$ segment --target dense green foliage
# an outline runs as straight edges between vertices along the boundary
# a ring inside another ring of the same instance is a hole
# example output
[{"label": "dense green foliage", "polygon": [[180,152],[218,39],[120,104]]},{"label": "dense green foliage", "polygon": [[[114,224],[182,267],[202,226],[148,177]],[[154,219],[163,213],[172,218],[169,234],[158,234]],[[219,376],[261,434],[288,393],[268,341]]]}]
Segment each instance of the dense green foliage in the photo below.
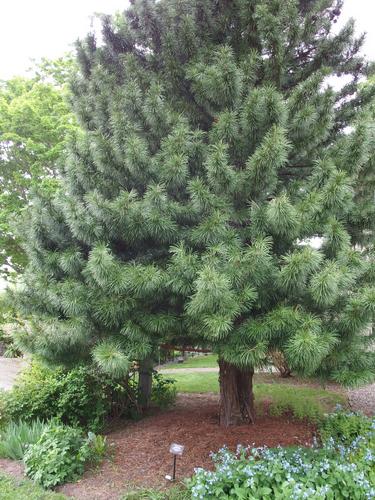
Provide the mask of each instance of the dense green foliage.
[{"label": "dense green foliage", "polygon": [[36,443],[40,438],[47,425],[46,423],[42,422],[38,419],[36,419],[29,423],[23,421],[11,422],[3,427],[0,432],[0,458],[9,458],[15,460],[22,460],[28,445]]},{"label": "dense green foliage", "polygon": [[93,454],[90,445],[90,439],[86,438],[80,429],[62,425],[57,423],[50,425],[45,429],[37,443],[30,445],[27,449],[23,457],[25,465],[25,474],[36,482],[46,488],[50,488],[62,483],[77,480],[83,473],[85,468],[85,464],[93,458]]},{"label": "dense green foliage", "polygon": [[175,402],[177,394],[177,388],[175,384],[175,380],[172,378],[164,378],[162,374],[155,372],[153,379],[153,383],[151,399],[154,405],[161,408],[168,408]]},{"label": "dense green foliage", "polygon": [[[342,440],[335,441],[332,437],[321,447],[307,448],[274,449],[243,447],[239,446],[235,454],[224,448],[214,455],[215,471],[197,469],[190,483],[192,498],[208,500],[216,498],[225,499],[256,499],[269,500],[273,499],[314,500],[334,499],[339,500],[348,498],[361,500],[375,498],[375,420],[367,420],[368,430],[343,446]],[[360,417],[350,415],[345,418],[353,421],[352,428],[357,425],[355,421]],[[347,434],[345,440],[355,436]]]},{"label": "dense green foliage", "polygon": [[[33,363],[31,367],[27,369],[22,373],[13,389],[0,395],[0,424],[20,420],[31,423],[38,419],[45,421],[52,419],[56,419],[65,424],[93,431],[101,430],[106,422],[114,417],[135,418],[139,416],[139,409],[137,403],[137,385],[135,377],[117,380],[94,371],[88,367],[80,366],[71,370],[49,368],[39,363]],[[174,403],[176,396],[176,389],[173,381],[160,375],[155,375],[155,381],[153,385],[152,400],[154,405],[165,408]]]},{"label": "dense green foliage", "polygon": [[335,412],[328,414],[319,427],[319,434],[323,443],[326,443],[332,439],[337,443],[341,443],[348,447],[352,442],[369,433],[374,427],[374,421],[360,413],[350,413],[343,411],[339,404]]},{"label": "dense green foliage", "polygon": [[[132,360],[150,357],[160,342],[209,346],[228,362],[243,368],[266,363],[269,351],[281,351],[292,371],[329,377],[347,385],[370,380],[374,374],[374,353],[367,349],[374,339],[362,333],[372,322],[375,306],[373,256],[365,259],[353,235],[356,221],[358,232],[372,238],[367,213],[358,212],[354,195],[366,171],[373,171],[374,141],[369,108],[374,92],[374,85],[360,86],[357,80],[368,75],[371,68],[359,54],[362,38],[356,38],[351,20],[336,36],[331,31],[340,13],[341,0],[237,0],[232,2],[211,0],[135,0],[122,16],[103,18],[103,43],[98,44],[92,34],[78,44],[79,70],[72,82],[72,105],[82,128],[71,141],[61,172],[62,188],[55,196],[38,195],[25,227],[26,250],[30,262],[24,277],[25,286],[15,297],[23,313],[33,315],[33,328],[22,336],[23,347],[53,363],[94,362],[104,373],[126,374]],[[350,83],[338,92],[325,83],[328,75],[350,75]],[[317,237],[323,243],[319,249],[313,247]]]},{"label": "dense green foliage", "polygon": [[[369,161],[363,167],[358,177],[358,182],[356,183],[354,199],[354,207],[349,226],[352,239],[355,243],[368,250],[370,254],[374,252],[375,216],[375,205],[373,195],[375,188],[375,173],[374,156],[370,155]],[[363,92],[372,92],[375,84],[375,78],[373,74],[368,80],[363,83]],[[375,118],[375,106],[373,101],[367,111],[373,122]],[[370,146],[373,151],[374,147],[374,137],[372,133],[370,138],[371,144]]]},{"label": "dense green foliage", "polygon": [[67,133],[76,127],[74,118],[68,107],[64,86],[74,67],[71,57],[55,61],[45,60],[34,69],[34,75],[28,78],[22,77],[15,77],[7,81],[0,81],[0,166],[1,176],[0,199],[0,275],[6,275],[11,271],[21,271],[26,263],[26,257],[15,232],[14,221],[29,204],[32,190],[36,189],[52,193],[58,186],[57,162],[63,150]]},{"label": "dense green foliage", "polygon": [[3,396],[5,400],[5,411],[7,418],[16,421],[20,419],[31,422],[36,419],[46,420],[57,418],[67,425],[78,426],[92,430],[98,430],[103,426],[105,417],[111,414],[112,399],[117,399],[120,405],[122,395],[126,389],[110,379],[97,376],[90,370],[84,367],[79,367],[70,371],[50,369],[39,364],[34,364],[30,369],[23,373],[14,388]]},{"label": "dense green foliage", "polygon": [[46,491],[39,486],[29,480],[25,480],[21,481],[3,473],[0,473],[0,496],[1,500],[31,500],[29,499],[38,500],[67,500],[67,496],[60,494]]},{"label": "dense green foliage", "polygon": [[15,342],[15,336],[17,336],[17,332],[24,328],[25,323],[19,316],[13,305],[7,300],[6,292],[0,292],[0,342],[1,346],[0,351],[0,355],[6,357],[17,357],[22,354]]}]

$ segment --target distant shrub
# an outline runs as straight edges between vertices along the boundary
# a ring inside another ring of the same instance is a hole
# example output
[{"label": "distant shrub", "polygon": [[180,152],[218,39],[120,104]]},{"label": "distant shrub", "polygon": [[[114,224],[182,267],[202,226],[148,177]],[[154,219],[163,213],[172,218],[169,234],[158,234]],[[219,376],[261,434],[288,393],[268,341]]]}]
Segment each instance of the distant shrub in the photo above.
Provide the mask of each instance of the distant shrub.
[{"label": "distant shrub", "polygon": [[22,354],[14,340],[14,333],[18,331],[19,327],[18,321],[15,321],[15,312],[12,304],[9,303],[4,292],[0,292],[0,356],[9,357],[9,358],[18,357]]},{"label": "distant shrub", "polygon": [[6,392],[0,389],[0,431],[9,421],[8,400]]},{"label": "distant shrub", "polygon": [[153,376],[152,397],[152,402],[157,406],[161,408],[165,408],[169,407],[175,403],[176,398],[177,394],[177,390],[176,385],[174,380],[170,378],[166,378],[159,373],[155,372]]},{"label": "distant shrub", "polygon": [[15,460],[22,460],[25,452],[28,446],[37,442],[41,436],[47,425],[39,420],[34,420],[33,422],[27,423],[22,421],[16,422],[11,422],[4,427],[2,431],[0,431],[0,458],[9,458]]},{"label": "distant shrub", "polygon": [[301,420],[305,419],[316,423],[321,422],[328,411],[332,411],[337,403],[344,401],[344,397],[339,394],[309,387],[295,387],[284,384],[260,384],[254,388],[257,403],[257,413],[261,415],[264,410],[259,402],[263,400],[263,402],[269,400],[267,411],[271,416],[280,416],[284,414],[290,414],[293,418]]}]

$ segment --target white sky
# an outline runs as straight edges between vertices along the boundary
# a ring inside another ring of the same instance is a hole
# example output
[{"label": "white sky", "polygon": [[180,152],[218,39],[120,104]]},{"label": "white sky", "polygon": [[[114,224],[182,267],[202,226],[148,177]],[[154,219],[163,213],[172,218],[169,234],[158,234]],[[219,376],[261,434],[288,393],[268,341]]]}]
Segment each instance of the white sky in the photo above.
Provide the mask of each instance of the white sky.
[{"label": "white sky", "polygon": [[17,74],[23,74],[30,66],[30,59],[38,59],[42,57],[55,58],[60,56],[71,49],[74,42],[78,37],[83,37],[90,29],[91,16],[95,13],[106,13],[110,14],[127,9],[128,0],[0,0],[0,79],[5,79]]},{"label": "white sky", "polygon": [[[30,66],[30,60],[45,57],[53,58],[58,57],[71,48],[71,44],[79,37],[85,36],[90,27],[90,17],[94,12],[112,13],[126,9],[128,0],[0,0],[0,79],[5,79],[17,74],[23,74]],[[345,0],[343,12],[343,20],[353,16],[357,21],[357,28],[359,32],[367,31],[368,35],[364,51],[369,58],[375,59],[375,30],[373,26],[373,21],[375,17],[375,0]]]}]

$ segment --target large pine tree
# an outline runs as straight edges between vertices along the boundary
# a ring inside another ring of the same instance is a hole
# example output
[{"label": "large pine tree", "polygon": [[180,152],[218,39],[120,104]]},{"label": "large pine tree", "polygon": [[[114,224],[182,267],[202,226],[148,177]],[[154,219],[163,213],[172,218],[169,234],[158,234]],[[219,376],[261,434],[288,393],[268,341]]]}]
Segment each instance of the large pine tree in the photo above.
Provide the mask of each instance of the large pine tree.
[{"label": "large pine tree", "polygon": [[[370,251],[364,255],[363,248],[373,236],[365,207],[355,204],[365,177],[373,172],[374,143],[369,108],[375,87],[358,83],[371,69],[359,54],[363,38],[355,39],[353,21],[335,35],[331,31],[340,14],[341,0],[135,0],[122,16],[104,17],[101,42],[92,35],[78,45],[79,74],[72,83],[72,104],[83,130],[72,139],[61,169],[62,188],[53,199],[37,196],[25,228],[27,250],[30,262],[17,300],[24,312],[33,315],[33,329],[21,339],[27,349],[54,363],[94,362],[100,369],[121,376],[133,360],[139,360],[147,374],[153,352],[163,341],[179,346],[207,346],[219,354],[221,398],[220,416],[222,425],[254,420],[251,380],[254,369],[267,362],[269,352],[281,352],[292,371],[352,383],[369,380],[374,375],[374,361],[366,328],[372,321],[375,306],[374,265]],[[351,81],[337,93],[326,83],[329,75],[349,75]],[[146,398],[149,387],[146,375],[142,389]]]}]

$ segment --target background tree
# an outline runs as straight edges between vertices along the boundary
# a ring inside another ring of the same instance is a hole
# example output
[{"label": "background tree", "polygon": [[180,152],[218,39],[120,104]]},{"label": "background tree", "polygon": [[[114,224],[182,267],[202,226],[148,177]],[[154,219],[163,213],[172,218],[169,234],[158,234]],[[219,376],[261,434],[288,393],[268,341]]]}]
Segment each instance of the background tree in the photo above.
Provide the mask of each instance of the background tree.
[{"label": "background tree", "polygon": [[67,80],[74,67],[71,55],[55,61],[43,60],[33,68],[33,77],[16,77],[0,83],[0,199],[0,272],[5,277],[11,272],[21,272],[27,260],[12,225],[15,218],[28,206],[32,189],[54,190],[58,182],[57,161],[63,150],[65,135],[73,127],[75,122],[65,98]]},{"label": "background tree", "polygon": [[[371,130],[367,130],[367,136],[368,146],[364,153],[368,155],[364,160],[355,185],[354,205],[352,213],[350,214],[349,229],[352,244],[358,246],[373,255],[375,238],[375,200],[374,196],[375,190],[375,130],[374,126],[375,120],[375,107],[374,103],[365,107],[364,115],[359,115],[357,119],[357,123],[364,122],[372,122]],[[373,92],[375,84],[375,77],[371,76],[363,85],[360,93],[364,95]],[[347,140],[351,140],[348,136]]]},{"label": "background tree", "polygon": [[[356,186],[366,170],[372,171],[371,116],[366,112],[375,91],[358,86],[359,78],[368,74],[369,67],[359,54],[363,38],[355,39],[352,20],[335,36],[331,29],[340,13],[340,0],[239,0],[235,1],[207,0],[135,0],[123,16],[103,17],[103,43],[98,45],[93,34],[77,45],[80,72],[72,83],[72,103],[82,128],[72,141],[62,172],[63,184],[55,197],[36,197],[26,233],[29,262],[23,290],[17,295],[21,308],[34,316],[34,330],[22,339],[24,347],[55,363],[95,362],[102,370],[120,375],[126,372],[132,359],[147,361],[160,342],[211,347],[219,356],[221,401],[220,420],[225,425],[254,420],[252,375],[272,351],[281,352],[291,370],[305,375],[329,377],[346,384],[369,380],[374,374],[374,358],[368,347],[373,338],[362,334],[374,314],[373,259],[356,248],[350,232],[354,219]],[[325,83],[327,75],[351,75],[351,82],[337,93]],[[323,241],[320,249],[313,248],[315,241]]]}]

